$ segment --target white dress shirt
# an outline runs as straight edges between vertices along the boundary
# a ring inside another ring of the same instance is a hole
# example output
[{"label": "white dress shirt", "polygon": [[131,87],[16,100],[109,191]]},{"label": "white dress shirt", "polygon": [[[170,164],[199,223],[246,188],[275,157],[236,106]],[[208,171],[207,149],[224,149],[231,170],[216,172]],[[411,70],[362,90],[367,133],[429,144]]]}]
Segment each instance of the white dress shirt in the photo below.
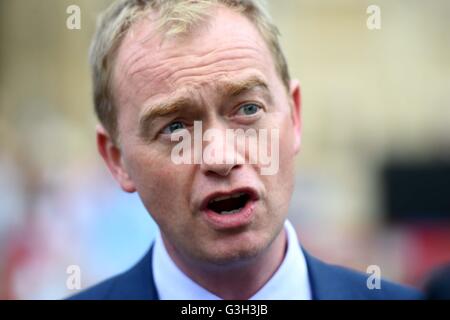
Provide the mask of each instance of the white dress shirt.
[{"label": "white dress shirt", "polygon": [[[307,264],[295,231],[291,223],[287,219],[284,226],[287,234],[287,248],[285,256],[281,264],[277,270],[264,286],[249,299],[251,300],[311,300],[311,292],[307,269]],[[152,264],[153,273],[156,289],[161,300],[220,300],[221,298],[210,292],[192,280],[178,268],[169,255],[162,240],[160,233],[158,233],[154,244]]]}]

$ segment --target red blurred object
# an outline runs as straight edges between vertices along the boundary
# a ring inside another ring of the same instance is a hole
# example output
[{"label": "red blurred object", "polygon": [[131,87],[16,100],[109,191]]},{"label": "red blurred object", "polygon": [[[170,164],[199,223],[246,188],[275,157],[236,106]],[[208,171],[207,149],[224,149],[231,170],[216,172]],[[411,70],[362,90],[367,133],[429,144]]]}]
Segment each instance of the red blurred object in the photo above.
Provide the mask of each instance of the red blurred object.
[{"label": "red blurred object", "polygon": [[414,262],[407,269],[405,273],[406,279],[409,283],[415,283],[421,286],[421,282],[425,280],[432,270],[439,266],[450,262],[450,223],[447,222],[442,224],[426,224],[418,226],[410,227],[410,238],[413,243],[413,248],[411,253],[413,256],[410,261]]}]

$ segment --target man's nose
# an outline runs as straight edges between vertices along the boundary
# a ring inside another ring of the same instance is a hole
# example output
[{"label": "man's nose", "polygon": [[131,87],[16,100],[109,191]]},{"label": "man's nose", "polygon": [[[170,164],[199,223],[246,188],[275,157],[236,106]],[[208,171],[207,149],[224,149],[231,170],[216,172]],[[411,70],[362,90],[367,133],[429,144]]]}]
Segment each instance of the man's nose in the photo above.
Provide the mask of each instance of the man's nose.
[{"label": "man's nose", "polygon": [[216,175],[224,177],[229,175],[233,170],[242,166],[244,158],[238,151],[235,144],[235,140],[233,134],[224,130],[213,129],[215,130],[207,132],[204,138],[209,141],[204,142],[203,157],[201,165],[201,170],[208,175]]}]

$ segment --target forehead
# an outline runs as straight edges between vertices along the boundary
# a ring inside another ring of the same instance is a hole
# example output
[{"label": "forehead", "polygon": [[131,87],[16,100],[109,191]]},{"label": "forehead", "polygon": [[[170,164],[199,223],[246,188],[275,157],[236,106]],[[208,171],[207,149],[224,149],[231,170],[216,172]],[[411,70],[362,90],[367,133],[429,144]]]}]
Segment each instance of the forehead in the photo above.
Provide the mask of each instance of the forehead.
[{"label": "forehead", "polygon": [[113,78],[115,97],[120,104],[132,101],[138,105],[154,97],[169,94],[184,88],[196,89],[205,87],[221,78],[232,81],[234,77],[241,78],[244,73],[250,76],[258,76],[269,82],[269,77],[275,73],[274,64],[268,47],[254,25],[243,15],[223,7],[211,8],[211,18],[195,27],[189,34],[164,39],[161,35],[155,32],[156,22],[152,14],[133,25],[123,40],[117,53]]}]

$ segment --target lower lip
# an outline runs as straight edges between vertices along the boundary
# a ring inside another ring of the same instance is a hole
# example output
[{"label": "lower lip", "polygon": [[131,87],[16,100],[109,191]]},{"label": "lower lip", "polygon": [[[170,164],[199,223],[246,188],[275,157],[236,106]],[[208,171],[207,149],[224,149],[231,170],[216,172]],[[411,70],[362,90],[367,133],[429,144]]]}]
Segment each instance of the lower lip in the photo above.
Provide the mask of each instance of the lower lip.
[{"label": "lower lip", "polygon": [[248,225],[251,221],[255,211],[256,201],[250,199],[243,208],[238,212],[231,214],[222,215],[215,212],[209,209],[204,210],[204,216],[214,229],[219,230],[238,228]]}]

